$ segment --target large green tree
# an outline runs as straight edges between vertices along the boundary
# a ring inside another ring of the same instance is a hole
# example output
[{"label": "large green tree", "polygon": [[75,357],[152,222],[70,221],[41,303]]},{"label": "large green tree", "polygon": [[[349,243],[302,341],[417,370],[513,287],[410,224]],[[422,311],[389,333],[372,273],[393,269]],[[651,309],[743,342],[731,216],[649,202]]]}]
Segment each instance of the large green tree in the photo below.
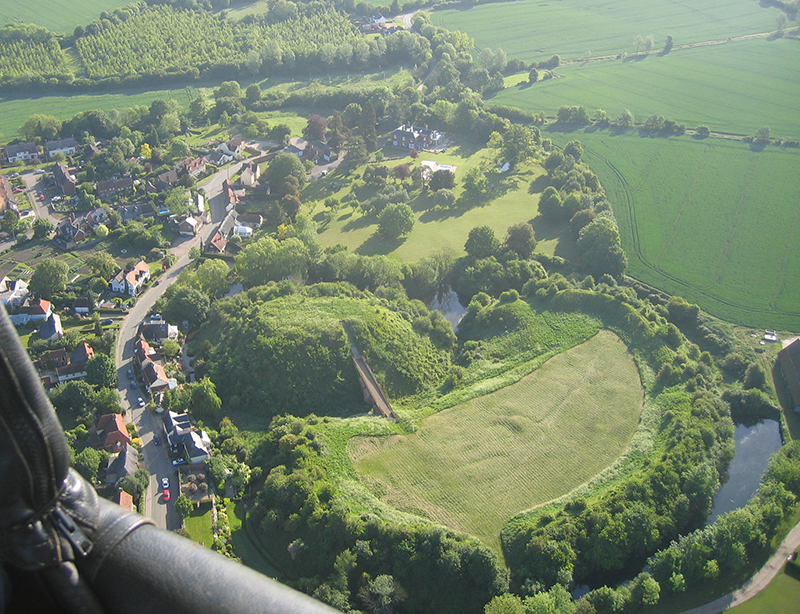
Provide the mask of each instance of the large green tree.
[{"label": "large green tree", "polygon": [[88,256],[85,260],[85,264],[97,275],[108,281],[116,274],[120,267],[110,253],[103,251],[97,251]]},{"label": "large green tree", "polygon": [[269,164],[263,175],[269,183],[274,186],[280,185],[290,176],[294,176],[301,187],[306,181],[306,171],[300,159],[293,154],[284,152],[275,157]]},{"label": "large green tree", "polygon": [[395,240],[411,232],[414,225],[414,219],[413,212],[407,203],[389,203],[378,216],[378,232],[384,239]]},{"label": "large green tree", "polygon": [[97,354],[89,360],[86,366],[86,382],[98,387],[113,387],[116,383],[116,371],[114,362],[112,358],[105,354]]},{"label": "large green tree", "polygon": [[471,229],[464,247],[468,255],[474,258],[486,258],[495,254],[500,250],[500,243],[491,227],[484,225]]},{"label": "large green tree", "polygon": [[537,244],[533,227],[528,222],[520,222],[508,228],[505,242],[505,246],[524,259],[529,258],[535,249]]},{"label": "large green tree", "polygon": [[224,260],[210,259],[201,264],[195,273],[195,278],[198,285],[202,291],[210,297],[215,298],[221,296],[227,292],[229,286],[228,277],[230,270],[228,265]]},{"label": "large green tree", "polygon": [[61,260],[47,259],[39,263],[31,278],[29,286],[30,291],[37,297],[49,300],[56,294],[64,291],[68,282],[69,266]]}]

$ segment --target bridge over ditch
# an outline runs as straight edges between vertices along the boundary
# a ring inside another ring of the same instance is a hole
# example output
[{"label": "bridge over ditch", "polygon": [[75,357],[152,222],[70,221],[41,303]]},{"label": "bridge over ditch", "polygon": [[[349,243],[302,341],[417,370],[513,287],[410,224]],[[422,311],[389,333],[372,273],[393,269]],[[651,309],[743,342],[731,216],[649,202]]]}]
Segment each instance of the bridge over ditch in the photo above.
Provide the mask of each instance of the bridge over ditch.
[{"label": "bridge over ditch", "polygon": [[355,344],[352,336],[347,324],[343,320],[342,324],[348,337],[353,362],[359,377],[359,382],[361,386],[365,402],[369,403],[375,411],[383,416],[392,422],[396,422],[397,418],[382,389],[374,374],[366,360],[360,353]]}]

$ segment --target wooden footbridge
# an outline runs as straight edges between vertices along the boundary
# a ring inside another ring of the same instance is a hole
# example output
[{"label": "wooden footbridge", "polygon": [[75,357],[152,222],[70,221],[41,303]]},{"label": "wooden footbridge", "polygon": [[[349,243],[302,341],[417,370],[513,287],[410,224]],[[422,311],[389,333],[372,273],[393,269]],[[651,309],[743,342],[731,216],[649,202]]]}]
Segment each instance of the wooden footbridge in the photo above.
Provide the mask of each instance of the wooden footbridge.
[{"label": "wooden footbridge", "polygon": [[359,382],[361,386],[365,402],[369,403],[375,411],[379,413],[390,421],[397,422],[397,417],[388,401],[366,359],[361,355],[356,346],[346,323],[342,322],[349,341],[353,362],[359,377]]}]

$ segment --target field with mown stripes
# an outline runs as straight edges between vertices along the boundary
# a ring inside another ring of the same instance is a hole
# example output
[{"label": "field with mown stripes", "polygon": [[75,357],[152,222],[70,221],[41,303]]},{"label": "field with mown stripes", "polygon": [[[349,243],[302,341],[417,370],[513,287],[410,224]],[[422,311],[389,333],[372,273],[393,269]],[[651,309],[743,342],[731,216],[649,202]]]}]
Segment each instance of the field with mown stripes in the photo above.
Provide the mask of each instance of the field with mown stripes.
[{"label": "field with mown stripes", "polygon": [[592,340],[558,355],[515,384],[438,413],[425,420],[419,430],[411,435],[376,438],[354,438],[350,443],[350,453],[365,483],[385,502],[401,510],[416,513],[453,528],[471,533],[498,550],[501,526],[516,513],[565,494],[613,463],[627,447],[637,426],[642,404],[643,394],[636,365],[624,344],[612,332],[600,331]]}]

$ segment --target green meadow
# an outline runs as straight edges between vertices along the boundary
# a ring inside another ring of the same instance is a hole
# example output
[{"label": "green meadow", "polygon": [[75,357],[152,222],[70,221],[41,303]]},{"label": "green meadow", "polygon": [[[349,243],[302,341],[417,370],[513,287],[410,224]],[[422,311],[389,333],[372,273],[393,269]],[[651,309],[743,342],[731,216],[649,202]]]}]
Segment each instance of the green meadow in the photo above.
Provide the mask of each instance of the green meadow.
[{"label": "green meadow", "polygon": [[[462,179],[469,168],[489,164],[491,155],[487,149],[476,150],[465,147],[453,147],[446,153],[422,153],[416,161],[406,156],[383,163],[390,168],[407,162],[413,167],[427,161],[456,166],[456,186],[453,191],[457,199],[456,204],[447,210],[436,209],[431,193],[413,193],[409,203],[415,215],[415,227],[409,236],[396,242],[383,241],[377,235],[378,222],[375,214],[364,215],[357,207],[343,206],[328,225],[323,226],[319,238],[323,248],[341,243],[353,251],[367,255],[383,254],[406,261],[415,261],[441,248],[449,248],[461,255],[470,229],[479,225],[489,225],[499,237],[504,237],[508,227],[518,222],[531,220],[537,215],[539,194],[529,194],[530,185],[545,172],[539,165],[528,165],[506,175],[490,174],[490,193],[482,200],[469,199],[463,194]],[[319,181],[314,182],[304,190],[304,201],[318,201],[312,213],[319,224],[323,220],[322,201],[332,194],[341,199],[351,193],[350,183],[352,176],[345,178],[336,172]],[[373,196],[376,190],[367,188],[354,191],[360,201]],[[556,242],[544,242],[539,247],[539,251],[552,253]],[[358,168],[352,175],[361,177],[364,168]]]},{"label": "green meadow", "polygon": [[500,530],[506,521],[520,511],[551,500],[589,480],[617,459],[629,444],[638,423],[642,405],[642,390],[636,366],[625,345],[614,334],[603,330],[587,342],[558,355],[515,384],[442,411],[426,419],[414,434],[351,439],[349,450],[366,484],[389,505],[422,515],[447,526],[473,534],[497,549]]},{"label": "green meadow", "polygon": [[649,2],[634,0],[609,0],[587,3],[580,0],[563,0],[556,2],[533,0],[491,3],[464,9],[450,9],[433,12],[433,21],[449,29],[464,31],[474,38],[477,48],[503,48],[508,55],[528,61],[542,60],[559,53],[563,59],[635,52],[634,41],[637,36],[654,36],[656,49],[662,48],[667,35],[674,37],[674,45],[679,45],[773,31],[779,12],[776,8],[764,8],[752,0],[699,0],[689,3],[672,0],[656,0]]},{"label": "green meadow", "polygon": [[568,140],[579,139],[586,149],[584,157],[600,178],[614,208],[629,261],[628,274],[670,293],[681,295],[723,319],[751,326],[796,330],[800,321],[800,255],[794,247],[800,228],[796,205],[800,200],[800,150],[771,147],[755,152],[742,142],[717,139],[695,140],[689,137],[651,138],[637,136],[634,130],[623,136],[589,128],[570,132],[551,132],[547,134],[562,145]]},{"label": "green meadow", "polygon": [[76,25],[85,25],[99,18],[100,14],[105,11],[110,12],[130,3],[130,0],[1,0],[0,5],[0,25],[11,23],[34,23],[48,29],[57,34],[72,34]]},{"label": "green meadow", "polygon": [[624,109],[630,109],[638,122],[644,122],[652,113],[670,117],[690,128],[705,124],[713,131],[752,135],[760,126],[769,126],[776,137],[800,138],[800,113],[796,104],[800,97],[800,81],[796,78],[800,52],[800,44],[794,39],[755,39],[712,46],[678,50],[664,56],[651,55],[639,61],[616,60],[580,63],[563,66],[556,70],[557,78],[527,86],[527,74],[507,78],[508,87],[492,98],[490,103],[514,106],[554,116],[561,105],[583,105],[591,116],[596,108],[604,109],[613,119]]}]

